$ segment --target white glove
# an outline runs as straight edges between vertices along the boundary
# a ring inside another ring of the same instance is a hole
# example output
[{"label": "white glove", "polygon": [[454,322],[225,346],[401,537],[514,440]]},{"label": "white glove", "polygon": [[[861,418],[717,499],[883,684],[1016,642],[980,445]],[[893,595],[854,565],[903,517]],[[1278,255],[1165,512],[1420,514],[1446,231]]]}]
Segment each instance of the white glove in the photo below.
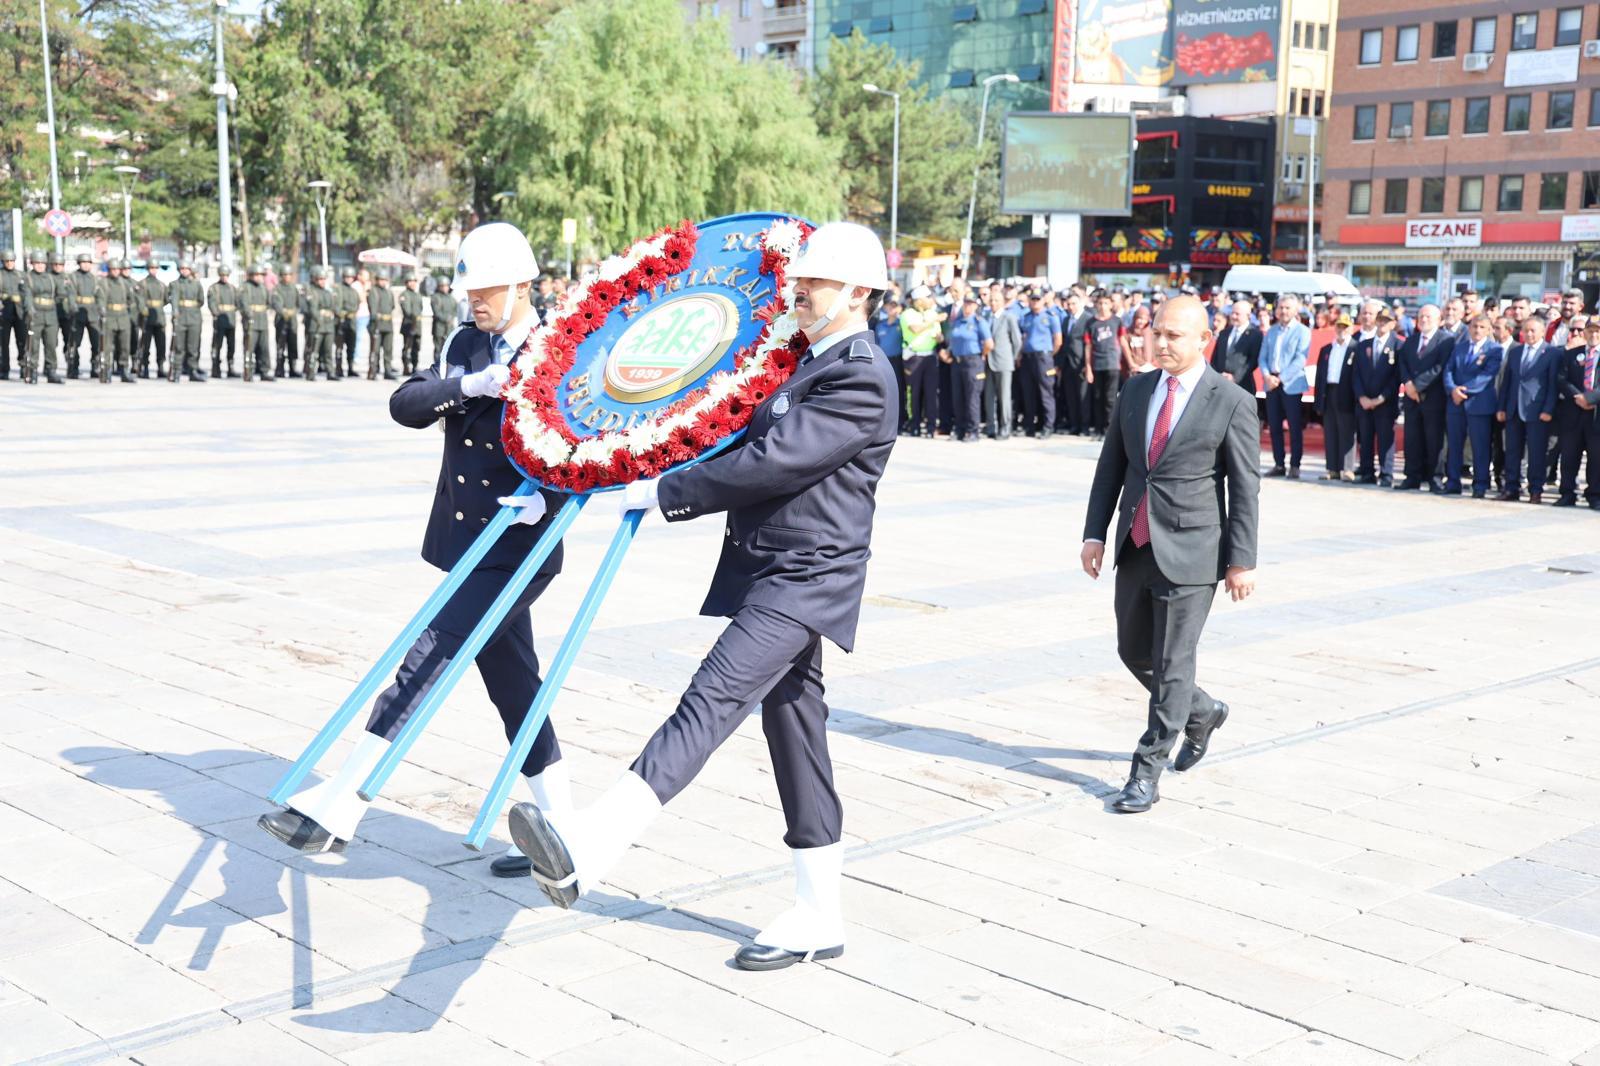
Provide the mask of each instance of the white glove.
[{"label": "white glove", "polygon": [[529,495],[500,497],[498,501],[501,505],[516,508],[519,513],[512,519],[513,524],[537,525],[544,517],[547,509],[546,501],[541,493],[535,492]]},{"label": "white glove", "polygon": [[658,507],[658,493],[660,478],[644,480],[637,480],[628,484],[617,494],[619,512],[642,511],[647,513]]},{"label": "white glove", "polygon": [[481,371],[465,375],[460,379],[462,392],[464,397],[497,397],[509,379],[510,371],[508,365],[492,364]]}]

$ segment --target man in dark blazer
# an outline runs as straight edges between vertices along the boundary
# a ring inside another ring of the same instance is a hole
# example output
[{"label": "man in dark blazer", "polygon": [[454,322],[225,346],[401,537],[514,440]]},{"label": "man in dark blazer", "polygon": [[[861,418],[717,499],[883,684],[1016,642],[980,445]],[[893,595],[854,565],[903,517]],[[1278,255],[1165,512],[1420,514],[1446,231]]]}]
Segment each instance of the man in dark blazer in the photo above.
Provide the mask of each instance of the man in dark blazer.
[{"label": "man in dark blazer", "polygon": [[1473,498],[1486,498],[1491,477],[1492,429],[1498,404],[1496,383],[1503,361],[1504,349],[1493,339],[1491,323],[1487,315],[1480,314],[1466,323],[1463,334],[1457,342],[1444,371],[1444,385],[1449,405],[1446,411],[1448,451],[1446,495],[1461,494],[1466,442],[1470,440],[1472,451]]},{"label": "man in dark blazer", "polygon": [[1394,318],[1379,301],[1369,300],[1361,311],[1353,364],[1352,393],[1356,403],[1356,441],[1359,461],[1358,482],[1388,486],[1392,483],[1395,426],[1399,378],[1397,364],[1398,339],[1393,330]]},{"label": "man in dark blazer", "polygon": [[[394,684],[379,695],[355,750],[333,777],[291,798],[288,809],[262,816],[259,823],[268,833],[301,852],[342,851],[367,807],[356,792],[411,715],[545,530],[547,505],[562,500],[558,495],[539,493],[502,501],[524,483],[500,446],[501,389],[509,378],[509,363],[538,321],[529,296],[538,269],[525,237],[512,225],[494,222],[469,232],[458,252],[457,278],[470,293],[474,322],[453,332],[436,364],[413,373],[390,397],[390,415],[401,425],[421,429],[443,422],[443,459],[421,551],[424,560],[444,571],[453,568],[504,502],[515,502],[521,513],[419,637],[398,668]],[[562,553],[559,544],[474,660],[511,741],[519,731],[541,683],[528,609],[561,569]],[[552,726],[545,722],[522,769],[536,802],[552,810],[570,806],[570,787]],[[514,851],[491,865],[498,876],[526,876],[528,860]]]},{"label": "man in dark blazer", "polygon": [[1314,391],[1314,407],[1322,420],[1326,469],[1323,480],[1354,480],[1354,473],[1345,469],[1346,459],[1355,443],[1355,404],[1352,389],[1352,367],[1356,348],[1352,332],[1353,323],[1349,316],[1341,313],[1335,321],[1335,338],[1319,350]]},{"label": "man in dark blazer", "polygon": [[1253,307],[1246,301],[1237,301],[1230,308],[1228,325],[1217,335],[1212,356],[1212,366],[1221,375],[1247,391],[1253,399],[1256,391],[1255,372],[1258,364],[1262,333],[1253,323]]},{"label": "man in dark blazer", "polygon": [[1556,506],[1576,506],[1577,480],[1580,464],[1587,458],[1585,497],[1590,509],[1600,509],[1600,417],[1600,317],[1588,318],[1581,332],[1570,333],[1562,362],[1563,370],[1558,380],[1560,396],[1556,419],[1560,448],[1560,483]]},{"label": "man in dark blazer", "polygon": [[1454,349],[1456,337],[1441,326],[1441,311],[1436,305],[1429,303],[1418,309],[1416,327],[1400,346],[1398,360],[1402,394],[1402,409],[1405,419],[1405,477],[1396,490],[1417,490],[1426,482],[1433,492],[1443,492],[1444,486],[1437,477],[1445,433],[1446,392],[1442,379],[1445,365]]},{"label": "man in dark blazer", "polygon": [[854,644],[870,544],[876,490],[897,435],[894,377],[866,322],[889,283],[882,244],[871,230],[851,223],[831,223],[816,229],[787,271],[795,289],[795,318],[811,345],[790,380],[756,410],[741,444],[703,463],[624,488],[624,510],[660,508],[668,522],[725,513],[723,551],[701,613],[731,619],[669,717],[628,770],[594,805],[564,817],[521,803],[510,814],[512,836],[534,862],[534,877],[554,904],[569,908],[599,881],[666,803],[683,790],[756,704],[760,705],[795,870],[797,903],[736,953],[739,968],[769,970],[843,954],[844,933],[839,897],[843,853],[841,804],[834,787],[825,729],[828,712],[822,686],[822,639],[849,651]]},{"label": "man in dark blazer", "polygon": [[1058,427],[1061,431],[1082,436],[1091,432],[1093,423],[1089,407],[1089,389],[1084,377],[1085,358],[1085,332],[1094,315],[1085,305],[1083,297],[1075,291],[1066,296],[1062,344],[1057,355],[1057,385],[1061,399],[1057,407]]},{"label": "man in dark blazer", "polygon": [[1105,560],[1110,522],[1118,518],[1111,553],[1117,569],[1115,596],[1119,657],[1150,694],[1147,728],[1134,751],[1129,779],[1112,808],[1125,814],[1145,811],[1159,799],[1157,780],[1181,731],[1185,740],[1173,769],[1187,771],[1204,756],[1212,733],[1225,722],[1229,709],[1196,685],[1196,650],[1219,580],[1236,602],[1253,592],[1256,560],[1260,450],[1255,398],[1229,386],[1202,357],[1210,334],[1207,311],[1198,299],[1185,296],[1166,302],[1155,327],[1155,360],[1161,372],[1137,375],[1124,390],[1102,448],[1090,492],[1081,561],[1090,578],[1098,578]]},{"label": "man in dark blazer", "polygon": [[1505,425],[1506,468],[1505,489],[1497,499],[1516,502],[1521,496],[1523,447],[1527,447],[1530,503],[1540,503],[1545,480],[1548,442],[1558,392],[1558,380],[1563,352],[1543,342],[1546,321],[1537,315],[1523,320],[1519,328],[1522,343],[1512,346],[1505,356],[1506,371],[1501,380],[1496,418]]}]

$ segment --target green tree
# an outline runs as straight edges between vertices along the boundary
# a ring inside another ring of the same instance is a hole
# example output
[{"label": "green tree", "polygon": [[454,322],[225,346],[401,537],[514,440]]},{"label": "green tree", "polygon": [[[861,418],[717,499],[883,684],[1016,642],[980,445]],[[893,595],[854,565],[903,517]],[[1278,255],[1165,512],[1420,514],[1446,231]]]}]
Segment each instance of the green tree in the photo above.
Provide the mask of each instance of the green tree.
[{"label": "green tree", "polygon": [[[821,220],[838,215],[844,179],[836,147],[820,136],[798,81],[787,69],[763,63],[742,63],[734,56],[725,22],[705,17],[689,25],[677,0],[639,0],[625,4],[576,3],[553,16],[540,32],[520,75],[509,87],[504,105],[484,128],[479,148],[491,161],[494,189],[516,193],[495,211],[522,225],[537,249],[557,248],[560,218],[577,217],[587,250],[604,254],[662,225],[747,210],[789,211]],[[474,207],[487,214],[491,205],[479,200]]]},{"label": "green tree", "polygon": [[864,82],[900,95],[900,144],[899,227],[902,237],[959,240],[963,234],[975,155],[975,106],[970,114],[946,97],[935,97],[920,81],[920,64],[901,60],[890,45],[870,43],[859,31],[847,39],[830,43],[827,68],[811,80],[811,94],[818,125],[850,164],[846,171],[848,215],[888,233],[891,209],[893,146],[893,101],[864,91]]}]

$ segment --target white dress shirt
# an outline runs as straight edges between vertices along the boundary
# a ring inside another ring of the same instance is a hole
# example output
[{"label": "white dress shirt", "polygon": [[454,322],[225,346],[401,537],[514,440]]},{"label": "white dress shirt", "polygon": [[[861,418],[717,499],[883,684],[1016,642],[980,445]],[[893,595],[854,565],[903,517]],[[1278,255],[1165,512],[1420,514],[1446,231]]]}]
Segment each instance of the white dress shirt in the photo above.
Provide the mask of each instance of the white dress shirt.
[{"label": "white dress shirt", "polygon": [[1328,359],[1327,374],[1327,382],[1330,386],[1340,384],[1344,362],[1344,357],[1352,341],[1340,342],[1336,340],[1331,343]]},{"label": "white dress shirt", "polygon": [[531,310],[527,314],[499,334],[494,336],[492,342],[492,351],[496,362],[502,364],[509,363],[522,346],[531,332],[540,323],[537,313]]},{"label": "white dress shirt", "polygon": [[[1173,408],[1169,430],[1169,437],[1176,428],[1196,385],[1206,369],[1205,360],[1200,360],[1175,378],[1180,383],[1173,398]],[[1146,415],[1144,431],[1145,453],[1147,457],[1160,411],[1166,400],[1169,386],[1165,382],[1174,376],[1163,370],[1152,394]]]}]

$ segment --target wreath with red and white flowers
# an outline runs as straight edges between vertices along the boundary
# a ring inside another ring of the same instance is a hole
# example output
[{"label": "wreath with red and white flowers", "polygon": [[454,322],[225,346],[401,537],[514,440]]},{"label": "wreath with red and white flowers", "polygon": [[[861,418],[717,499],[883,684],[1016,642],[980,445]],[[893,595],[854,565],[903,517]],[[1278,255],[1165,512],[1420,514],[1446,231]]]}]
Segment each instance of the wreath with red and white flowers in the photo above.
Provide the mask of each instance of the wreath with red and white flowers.
[{"label": "wreath with red and white flowers", "polygon": [[653,416],[626,428],[581,438],[564,420],[558,402],[560,383],[573,366],[579,345],[616,309],[649,293],[691,264],[699,238],[692,222],[666,228],[601,263],[597,278],[570,291],[561,308],[524,342],[503,392],[506,403],[501,432],[506,453],[530,478],[551,489],[582,493],[658,476],[675,465],[693,460],[747,426],[755,409],[788,381],[808,343],[795,321],[785,272],[812,227],[787,218],[774,223],[760,235],[760,274],[772,280],[774,296],[753,313],[764,323],[756,339],[736,353],[732,371],[721,371]]}]

